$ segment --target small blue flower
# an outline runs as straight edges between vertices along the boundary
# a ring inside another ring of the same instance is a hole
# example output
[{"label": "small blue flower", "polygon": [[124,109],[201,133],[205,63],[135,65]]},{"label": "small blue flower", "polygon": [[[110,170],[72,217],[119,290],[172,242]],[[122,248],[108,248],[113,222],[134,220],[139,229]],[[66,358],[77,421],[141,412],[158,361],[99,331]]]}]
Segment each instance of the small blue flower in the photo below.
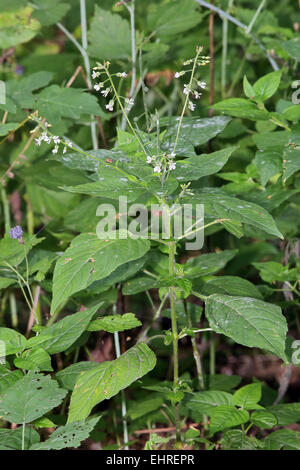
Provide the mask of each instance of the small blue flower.
[{"label": "small blue flower", "polygon": [[23,231],[21,227],[19,226],[15,226],[17,227],[13,227],[9,232],[10,238],[15,239],[21,239],[23,235]]}]

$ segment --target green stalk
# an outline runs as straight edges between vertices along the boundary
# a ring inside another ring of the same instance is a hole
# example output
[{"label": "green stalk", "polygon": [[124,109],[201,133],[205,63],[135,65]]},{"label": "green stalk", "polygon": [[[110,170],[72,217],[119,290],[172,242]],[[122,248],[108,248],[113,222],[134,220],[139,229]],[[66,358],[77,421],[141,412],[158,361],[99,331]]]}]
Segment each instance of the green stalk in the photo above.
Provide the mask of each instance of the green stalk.
[{"label": "green stalk", "polygon": [[[131,45],[132,65],[131,86],[129,94],[129,98],[132,98],[134,93],[135,86],[136,80],[136,53],[135,30],[135,0],[131,0],[131,5],[130,7],[125,4],[126,7],[129,12],[130,16],[131,38]],[[126,128],[126,121],[129,122],[126,118],[127,114],[129,114],[129,110],[127,113],[125,110],[125,114],[123,114],[121,125],[121,130],[125,130]]]},{"label": "green stalk", "polygon": [[[173,340],[173,388],[175,391],[178,387],[179,381],[179,369],[178,346],[178,334],[176,317],[175,300],[175,291],[174,287],[170,287],[169,290],[171,317]],[[169,243],[169,272],[170,276],[175,276],[175,251],[176,245],[174,241]],[[176,438],[177,444],[181,444],[181,428],[179,411],[178,404],[174,404],[174,409],[176,432]]]},{"label": "green stalk", "polygon": [[[196,365],[197,372],[200,390],[204,390],[205,387],[203,375],[203,371],[202,367],[200,354],[197,346],[196,339],[195,337],[191,337],[191,341],[193,350],[193,354]],[[189,311],[187,307],[186,301],[184,301],[185,315],[186,313],[187,323],[189,328],[192,328],[192,324],[191,317]]]},{"label": "green stalk", "polygon": [[[5,225],[5,230],[9,230],[11,227],[11,223],[9,205],[7,197],[6,192],[3,186],[1,184],[1,196],[3,205],[3,209]],[[9,299],[11,314],[11,319],[12,325],[15,329],[16,328],[18,324],[17,307],[16,300],[14,292],[10,292],[9,295]]]}]

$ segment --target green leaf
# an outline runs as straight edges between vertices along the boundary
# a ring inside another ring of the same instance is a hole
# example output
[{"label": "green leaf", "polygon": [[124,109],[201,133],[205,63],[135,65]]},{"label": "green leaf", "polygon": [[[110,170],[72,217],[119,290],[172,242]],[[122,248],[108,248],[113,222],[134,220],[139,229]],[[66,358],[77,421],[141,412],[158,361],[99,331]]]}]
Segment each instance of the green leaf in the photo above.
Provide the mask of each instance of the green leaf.
[{"label": "green leaf", "polygon": [[19,424],[31,422],[57,406],[61,403],[67,392],[59,388],[56,380],[51,380],[50,376],[45,376],[34,371],[30,371],[27,375],[11,386],[0,399],[0,416],[7,421],[11,423],[15,423]]},{"label": "green leaf", "polygon": [[269,115],[267,111],[264,111],[257,108],[256,104],[248,100],[241,98],[232,98],[225,100],[221,101],[212,106],[213,109],[220,111],[235,117],[246,118],[254,121],[261,120],[269,120]]},{"label": "green leaf", "polygon": [[143,239],[134,240],[130,238],[124,239],[118,239],[102,240],[98,238],[96,234],[81,234],[74,239],[69,247],[57,262],[55,267],[53,281],[53,296],[51,308],[52,315],[61,303],[73,294],[87,287],[95,281],[105,278],[110,274],[118,267],[127,262],[141,258],[150,248],[149,240]]},{"label": "green leaf", "polygon": [[0,395],[4,394],[5,391],[12,385],[23,377],[23,375],[21,371],[20,370],[16,370],[12,371],[8,369],[3,365],[0,364]]},{"label": "green leaf", "polygon": [[71,399],[68,422],[71,422],[86,418],[90,413],[93,407],[105,399],[108,399],[115,395],[121,390],[127,387],[133,382],[145,375],[154,368],[156,361],[155,355],[149,347],[144,343],[139,343],[115,360],[99,364],[97,368],[82,373],[77,380]]},{"label": "green leaf", "polygon": [[212,413],[210,419],[210,426],[209,424],[210,435],[212,435],[219,431],[221,431],[225,429],[243,424],[249,421],[249,413],[245,410],[239,410],[232,406],[225,405],[221,405],[216,407]]},{"label": "green leaf", "polygon": [[204,204],[204,210],[207,215],[218,218],[227,218],[236,222],[252,225],[258,229],[277,237],[283,238],[283,235],[279,231],[275,224],[274,220],[268,212],[259,205],[230,196],[214,188],[209,189],[207,188],[196,192],[193,202],[202,203]]},{"label": "green leaf", "polygon": [[91,22],[91,26],[88,34],[89,44],[88,51],[91,56],[102,60],[107,59],[111,60],[118,59],[127,59],[131,54],[131,40],[129,23],[119,15],[102,9],[97,5],[95,5],[95,12]]},{"label": "green leaf", "polygon": [[255,98],[255,92],[252,86],[249,82],[246,76],[247,75],[244,75],[243,82],[243,86],[244,92],[247,97],[251,99]]},{"label": "green leaf", "polygon": [[258,446],[256,439],[252,436],[248,437],[243,430],[235,429],[233,430],[229,430],[224,433],[222,439],[221,443],[222,447],[222,450],[257,450]]},{"label": "green leaf", "polygon": [[283,41],[282,40],[281,45],[290,55],[292,57],[298,61],[300,61],[300,41],[299,37],[296,37],[288,41]]},{"label": "green leaf", "polygon": [[253,86],[255,93],[256,97],[263,101],[265,101],[275,94],[279,86],[282,72],[280,71],[274,71],[258,79]]},{"label": "green leaf", "polygon": [[8,278],[1,278],[0,276],[0,289],[5,289],[11,285],[17,283],[17,281],[16,279]]},{"label": "green leaf", "polygon": [[206,415],[210,416],[214,411],[217,406],[223,405],[234,406],[233,399],[232,395],[229,393],[221,391],[216,391],[210,390],[212,391],[207,391],[195,393],[188,400],[186,403],[187,408]]},{"label": "green leaf", "polygon": [[282,172],[282,156],[281,152],[263,151],[261,150],[256,153],[254,161],[259,173],[261,180],[263,186],[265,186],[269,179],[273,176],[277,174]]},{"label": "green leaf", "polygon": [[236,391],[233,396],[233,400],[235,405],[241,407],[245,409],[253,409],[262,408],[258,405],[257,405],[261,398],[261,383],[254,383],[245,386]]},{"label": "green leaf", "polygon": [[282,449],[289,450],[300,450],[300,432],[289,429],[282,429],[275,431],[270,434],[265,438],[264,443],[265,444],[264,449],[269,450],[278,450]]},{"label": "green leaf", "polygon": [[238,386],[241,381],[241,377],[237,375],[236,375],[215,374],[217,375],[210,375],[206,377],[205,376],[205,381],[208,385],[208,388],[211,390],[230,391],[234,388]]},{"label": "green leaf", "polygon": [[71,7],[67,3],[63,3],[58,0],[35,0],[34,4],[36,8],[32,15],[32,17],[37,19],[43,26],[48,26],[56,23],[60,21],[69,9]]},{"label": "green leaf", "polygon": [[56,374],[56,378],[63,388],[70,390],[74,389],[75,384],[81,373],[93,369],[98,368],[99,364],[97,362],[87,361],[83,361],[74,364],[60,371]]},{"label": "green leaf", "polygon": [[131,420],[137,419],[147,414],[157,410],[164,404],[164,397],[158,394],[154,396],[152,395],[142,399],[141,401],[136,401],[130,402],[128,408],[127,413]]},{"label": "green leaf", "polygon": [[207,276],[215,273],[223,269],[228,262],[235,257],[239,250],[224,250],[216,253],[202,254],[202,255],[189,258],[184,267],[184,271],[186,276],[190,278],[194,278],[202,276]]},{"label": "green leaf", "polygon": [[137,319],[133,313],[127,313],[122,315],[111,315],[96,319],[89,324],[87,331],[97,331],[101,330],[106,331],[111,333],[128,330],[129,329],[135,328],[143,324]]},{"label": "green leaf", "polygon": [[99,420],[99,417],[98,417],[87,420],[89,421],[80,421],[64,425],[57,428],[45,442],[35,444],[31,446],[30,450],[58,450],[71,447],[75,448],[79,447],[81,442],[89,437],[90,434]]},{"label": "green leaf", "polygon": [[25,348],[27,340],[24,336],[15,330],[9,328],[1,327],[0,330],[0,337],[1,347],[4,342],[4,346],[5,350],[4,352],[1,348],[1,355],[0,353],[1,357],[3,351],[6,355],[14,354],[21,351]]},{"label": "green leaf", "polygon": [[289,269],[288,265],[286,266],[274,261],[268,261],[266,262],[256,263],[252,263],[254,267],[258,269],[260,277],[266,282],[271,284],[277,281],[282,281],[280,282],[289,281],[297,281],[297,269]]},{"label": "green leaf", "polygon": [[79,119],[81,115],[88,114],[101,115],[102,112],[97,101],[96,97],[84,92],[82,89],[76,88],[62,88],[57,85],[51,85],[43,90],[36,98],[36,105],[41,115],[46,118],[50,123],[58,121],[61,117]]},{"label": "green leaf", "polygon": [[13,122],[9,122],[11,123],[4,124],[0,124],[0,136],[4,136],[8,134],[10,132],[14,130],[18,127],[19,123]]},{"label": "green leaf", "polygon": [[14,12],[1,12],[0,19],[0,49],[8,49],[22,43],[25,43],[31,40],[38,33],[40,26],[38,22],[30,17],[31,10],[30,7],[22,8]]},{"label": "green leaf", "polygon": [[[195,155],[194,147],[205,144],[207,142],[224,130],[224,129],[231,120],[231,118],[224,116],[217,116],[209,118],[203,118],[183,117],[180,134],[176,148],[176,154],[184,156]],[[162,142],[162,148],[164,151],[169,153],[173,151],[174,145],[179,124],[177,118],[167,118],[166,120],[162,119],[160,121],[160,126],[167,126]],[[153,148],[154,154],[156,150],[156,144],[154,141]]]},{"label": "green leaf", "polygon": [[182,0],[177,3],[163,3],[156,6],[155,10],[151,12],[148,18],[149,27],[150,31],[155,31],[157,36],[164,39],[168,39],[172,36],[177,35],[193,28],[202,21],[202,17],[197,10],[197,4],[192,0]]},{"label": "green leaf", "polygon": [[204,284],[199,286],[197,283],[197,288],[200,289],[201,293],[205,295],[220,294],[230,295],[235,296],[241,296],[257,298],[262,300],[262,296],[260,292],[254,284],[243,278],[236,276],[217,276],[216,278],[210,279]]},{"label": "green leaf", "polygon": [[17,368],[25,370],[53,371],[51,364],[51,359],[49,354],[42,348],[36,348],[38,349],[24,351],[21,356],[14,358],[14,364]]},{"label": "green leaf", "polygon": [[[22,450],[23,432],[22,427],[15,429],[0,429],[0,450]],[[30,427],[26,427],[24,435],[24,450],[28,450],[32,445],[40,441],[40,437],[37,431]]]},{"label": "green leaf", "polygon": [[269,407],[265,410],[276,416],[279,426],[288,426],[292,424],[296,423],[300,421],[300,403],[287,403],[285,404],[280,404]]},{"label": "green leaf", "polygon": [[272,413],[262,410],[260,411],[254,411],[251,415],[251,420],[255,426],[256,426],[262,429],[270,429],[275,426],[277,425],[277,421],[276,417]]},{"label": "green leaf", "polygon": [[15,267],[19,265],[25,258],[25,257],[34,246],[42,242],[45,238],[37,238],[36,236],[30,237],[24,234],[24,244],[19,242],[19,240],[15,239],[11,239],[7,233],[4,238],[0,242],[0,266],[5,266],[7,269],[7,263]]},{"label": "green leaf", "polygon": [[281,314],[281,308],[275,305],[267,303],[257,299],[246,297],[236,297],[214,294],[207,298],[206,303],[206,314],[211,328],[218,333],[228,336],[240,344],[250,347],[256,347],[267,350],[271,352],[286,361],[285,350],[285,339],[287,331],[287,325],[285,317]]},{"label": "green leaf", "polygon": [[138,293],[143,292],[150,289],[155,288],[159,286],[159,282],[156,279],[145,276],[141,276],[135,278],[128,281],[123,285],[122,290],[123,295],[134,295]]},{"label": "green leaf", "polygon": [[232,153],[239,147],[236,146],[234,147],[228,147],[218,151],[208,154],[203,154],[188,158],[182,161],[178,161],[176,164],[176,169],[173,174],[178,181],[185,181],[196,180],[202,177],[217,173],[227,162]]},{"label": "green leaf", "polygon": [[66,350],[75,342],[86,329],[92,318],[99,308],[100,304],[97,305],[88,309],[66,317],[54,324],[43,329],[39,335],[29,339],[27,343],[27,347],[32,348],[42,348],[50,354],[55,354]]}]

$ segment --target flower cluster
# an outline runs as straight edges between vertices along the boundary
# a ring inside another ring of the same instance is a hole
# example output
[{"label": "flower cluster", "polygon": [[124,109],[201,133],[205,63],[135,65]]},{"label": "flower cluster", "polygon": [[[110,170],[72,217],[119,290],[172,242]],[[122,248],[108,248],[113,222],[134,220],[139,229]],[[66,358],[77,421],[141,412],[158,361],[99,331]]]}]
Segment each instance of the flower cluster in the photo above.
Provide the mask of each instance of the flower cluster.
[{"label": "flower cluster", "polygon": [[59,150],[59,146],[62,145],[63,147],[63,155],[67,152],[68,147],[72,148],[72,143],[70,140],[66,140],[62,139],[58,136],[51,133],[48,129],[51,125],[43,120],[41,117],[37,117],[34,115],[31,116],[31,119],[37,123],[37,127],[30,132],[35,133],[40,130],[43,130],[38,137],[34,139],[36,146],[40,146],[42,142],[49,144],[54,144],[54,147],[52,151],[53,154],[57,154]]},{"label": "flower cluster", "polygon": [[153,168],[154,173],[166,173],[167,171],[171,171],[176,169],[176,163],[175,159],[176,155],[173,151],[169,154],[156,155],[150,156],[149,154],[146,158],[146,162],[154,167]]},{"label": "flower cluster", "polygon": [[[101,94],[106,98],[110,94],[114,92],[112,85],[111,78],[114,76],[120,78],[125,78],[128,76],[126,72],[119,72],[112,74],[108,74],[108,68],[110,64],[108,61],[103,64],[98,63],[96,67],[93,68],[92,77],[93,81],[99,78],[102,80],[95,83],[93,87],[97,91],[101,90]],[[124,100],[125,104],[125,110],[129,112],[134,104],[134,100],[131,98],[126,97],[126,98],[119,96]],[[113,96],[106,105],[106,109],[112,112],[114,110],[114,106],[116,98],[117,97]]]},{"label": "flower cluster", "polygon": [[195,58],[186,60],[182,65],[187,66],[193,64],[193,69],[183,70],[175,73],[174,77],[179,78],[183,76],[187,73],[192,71],[192,75],[191,80],[189,83],[184,84],[183,92],[188,98],[187,107],[192,111],[194,111],[196,106],[191,99],[195,99],[198,100],[203,94],[196,89],[199,88],[202,90],[205,89],[207,85],[205,81],[198,80],[194,75],[194,68],[206,65],[209,61],[209,56],[201,56],[199,55],[203,48],[202,47],[197,50],[197,54]]},{"label": "flower cluster", "polygon": [[72,142],[68,140],[67,141],[63,140],[58,136],[49,134],[49,132],[45,131],[43,131],[40,135],[39,137],[34,139],[37,146],[40,146],[42,142],[46,142],[48,144],[54,143],[54,147],[52,151],[53,154],[57,154],[59,149],[59,145],[62,144],[63,146],[63,153],[64,155],[67,151],[67,147],[72,147]]}]

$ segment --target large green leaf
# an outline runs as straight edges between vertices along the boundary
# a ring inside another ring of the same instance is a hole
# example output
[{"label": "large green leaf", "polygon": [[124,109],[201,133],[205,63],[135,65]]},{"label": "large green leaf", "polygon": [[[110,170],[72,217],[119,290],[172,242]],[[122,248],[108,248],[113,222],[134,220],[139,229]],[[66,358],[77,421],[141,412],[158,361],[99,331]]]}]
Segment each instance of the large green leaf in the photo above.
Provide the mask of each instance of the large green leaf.
[{"label": "large green leaf", "polygon": [[50,326],[43,329],[39,335],[29,339],[27,343],[27,347],[32,348],[42,348],[50,354],[56,354],[69,348],[80,336],[87,328],[92,318],[99,308],[100,304],[97,304],[96,306],[75,314],[67,316],[58,322]]},{"label": "large green leaf", "polygon": [[202,276],[207,276],[215,273],[221,270],[232,259],[233,259],[238,252],[238,250],[224,250],[216,253],[202,254],[202,255],[189,258],[187,262],[184,266],[184,270],[187,277],[192,278],[196,278]]},{"label": "large green leaf", "polygon": [[53,371],[51,364],[51,360],[50,356],[44,349],[39,347],[38,349],[24,351],[19,357],[17,356],[14,360],[14,365],[19,368],[25,370]]},{"label": "large green leaf", "polygon": [[0,395],[4,393],[8,388],[23,377],[23,375],[21,371],[20,370],[16,370],[12,371],[11,370],[6,368],[5,366],[0,364]]},{"label": "large green leaf", "polygon": [[195,203],[203,203],[205,214],[218,218],[228,218],[234,222],[252,225],[257,228],[271,235],[282,238],[284,238],[276,226],[273,218],[266,210],[259,205],[230,196],[214,188],[206,188],[196,193],[192,201]]},{"label": "large green leaf", "polygon": [[101,330],[106,331],[112,333],[126,330],[138,327],[142,324],[135,316],[133,313],[127,313],[122,315],[111,315],[98,318],[91,322],[88,327],[86,331],[97,331]]},{"label": "large green leaf", "polygon": [[115,395],[121,390],[127,387],[133,382],[145,375],[154,368],[156,361],[155,355],[149,347],[144,343],[140,343],[129,350],[118,358],[113,361],[105,362],[101,364],[96,368],[82,373],[77,380],[71,399],[68,422],[84,419],[89,415],[93,407],[105,399],[108,399]]},{"label": "large green leaf", "polygon": [[251,410],[254,409],[258,409],[262,407],[258,403],[261,398],[261,383],[254,383],[245,386],[236,391],[233,396],[233,400],[235,405],[242,408]]},{"label": "large green leaf", "polygon": [[203,154],[188,158],[183,161],[178,161],[176,165],[176,170],[174,171],[174,175],[178,181],[185,181],[196,180],[202,177],[217,173],[223,166],[227,163],[228,159],[231,155],[238,147],[228,147],[221,150],[214,152],[210,154]]},{"label": "large green leaf", "polygon": [[[21,334],[15,330],[9,328],[1,327],[0,330],[1,351],[0,353],[1,357],[3,352],[7,355],[13,354],[21,351],[25,348],[26,344],[26,338]],[[2,351],[3,345],[4,342],[4,351]]]},{"label": "large green leaf", "polygon": [[219,294],[224,294],[226,295],[251,297],[255,298],[262,299],[262,296],[260,292],[257,287],[246,279],[236,276],[217,276],[208,280],[206,283],[199,286],[197,285],[197,289],[199,288],[202,294],[206,295]]},{"label": "large green leaf", "polygon": [[55,311],[60,304],[74,293],[84,289],[95,281],[105,278],[110,274],[118,267],[127,262],[141,258],[150,248],[150,240],[142,239],[135,240],[130,238],[124,239],[118,239],[102,240],[98,238],[96,234],[81,234],[74,239],[69,247],[57,262],[54,270],[53,287],[53,296],[51,308],[51,314]]},{"label": "large green leaf", "polygon": [[91,22],[90,30],[88,33],[89,44],[88,51],[91,56],[102,60],[107,59],[111,60],[113,59],[128,58],[131,54],[131,40],[129,23],[119,15],[105,10],[96,5],[94,16]]},{"label": "large green leaf", "polygon": [[[0,429],[0,450],[21,450],[22,448],[23,432],[22,427],[15,429]],[[24,450],[28,450],[31,446],[39,442],[40,441],[40,437],[37,431],[31,427],[26,427],[24,434]]]},{"label": "large green leaf", "polygon": [[194,27],[202,20],[202,16],[197,11],[197,4],[192,0],[180,0],[180,2],[170,2],[159,4],[154,10],[154,4],[152,7],[152,11],[148,17],[149,27],[151,31],[155,31],[158,36],[164,38],[169,38],[172,36],[177,35]]},{"label": "large green leaf", "polygon": [[249,413],[245,410],[239,410],[232,406],[224,405],[220,405],[215,408],[211,415],[210,419],[210,423],[209,428],[211,436],[212,435],[217,432],[232,427],[248,422],[249,418]]},{"label": "large green leaf", "polygon": [[256,121],[257,120],[268,120],[269,116],[268,112],[258,109],[256,105],[252,102],[248,100],[241,98],[231,98],[226,100],[221,101],[212,106],[214,110],[221,111],[235,117],[245,118]]},{"label": "large green leaf", "polygon": [[79,447],[80,443],[84,440],[88,438],[90,433],[93,429],[99,420],[99,416],[91,419],[87,421],[80,421],[64,425],[57,428],[45,442],[39,443],[34,444],[29,450],[58,450],[70,447],[75,448]]},{"label": "large green leaf", "polygon": [[289,450],[300,450],[300,432],[289,429],[282,429],[275,431],[270,434],[265,438],[264,443],[265,444],[264,449],[269,450],[278,450],[282,449]]},{"label": "large green leaf", "polygon": [[103,114],[98,104],[96,97],[84,92],[82,89],[74,88],[62,88],[57,85],[51,85],[43,90],[37,97],[36,104],[40,114],[48,119],[50,123],[58,121],[61,117],[77,119],[84,114],[90,114],[99,115]]},{"label": "large green leaf", "polygon": [[83,361],[74,364],[60,371],[56,374],[56,378],[62,386],[64,388],[72,391],[78,378],[81,373],[93,369],[98,368],[99,364],[97,362],[89,361]]},{"label": "large green leaf", "polygon": [[249,347],[258,347],[262,349],[266,349],[286,361],[285,350],[285,341],[287,330],[286,318],[282,315],[280,307],[262,301],[257,299],[246,297],[235,297],[224,295],[214,294],[206,299],[206,314],[211,328],[215,331],[230,337],[235,341]]},{"label": "large green leaf", "polygon": [[258,79],[253,86],[255,93],[255,97],[263,101],[269,99],[277,90],[279,86],[282,72],[280,71],[274,71]]},{"label": "large green leaf", "polygon": [[50,376],[44,376],[34,371],[30,371],[26,376],[18,381],[10,387],[0,399],[0,416],[7,421],[19,424],[31,422],[43,415],[60,404],[67,393],[66,390],[60,389],[56,381],[51,379]]},{"label": "large green leaf", "polygon": [[210,390],[210,391],[199,392],[192,395],[193,396],[187,400],[186,406],[190,409],[203,414],[210,416],[213,412],[217,406],[223,405],[234,406],[233,398],[231,394],[227,392]]},{"label": "large green leaf", "polygon": [[284,403],[282,404],[275,405],[267,408],[267,411],[275,415],[278,421],[278,425],[283,426],[288,426],[292,424],[296,423],[300,421],[300,403]]},{"label": "large green leaf", "polygon": [[43,26],[46,26],[54,24],[60,21],[65,14],[69,10],[70,6],[68,3],[64,3],[59,0],[34,0],[34,4],[36,8],[32,16],[38,20]]}]

